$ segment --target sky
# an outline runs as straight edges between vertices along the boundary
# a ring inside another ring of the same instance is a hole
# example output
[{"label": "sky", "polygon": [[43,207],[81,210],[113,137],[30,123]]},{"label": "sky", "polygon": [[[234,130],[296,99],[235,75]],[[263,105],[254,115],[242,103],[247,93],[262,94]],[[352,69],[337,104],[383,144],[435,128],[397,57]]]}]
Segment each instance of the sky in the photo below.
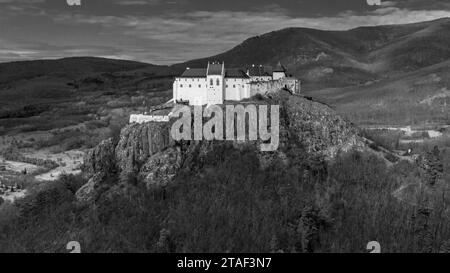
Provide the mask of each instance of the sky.
[{"label": "sky", "polygon": [[304,27],[328,30],[345,30],[360,26],[410,23],[437,19],[450,16],[450,0],[444,0],[275,0],[74,0],[0,0],[0,62],[41,59],[51,59],[78,56],[93,56],[132,60],[156,64],[171,64],[214,55],[230,49],[251,37],[287,27]]}]

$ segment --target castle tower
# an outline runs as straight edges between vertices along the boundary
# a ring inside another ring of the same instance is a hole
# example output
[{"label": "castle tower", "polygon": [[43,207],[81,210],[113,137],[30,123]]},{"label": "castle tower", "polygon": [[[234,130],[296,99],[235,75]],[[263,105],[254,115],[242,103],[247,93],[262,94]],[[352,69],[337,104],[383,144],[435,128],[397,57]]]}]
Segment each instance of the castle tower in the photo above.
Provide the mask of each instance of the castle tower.
[{"label": "castle tower", "polygon": [[225,74],[225,67],[224,63],[220,64],[219,62],[215,62],[211,63],[208,63],[206,74],[207,78],[207,104],[222,104],[224,100],[225,86],[224,82]]},{"label": "castle tower", "polygon": [[278,80],[286,77],[286,71],[285,67],[280,63],[282,62],[278,62],[278,63],[274,70],[273,71],[273,80]]}]

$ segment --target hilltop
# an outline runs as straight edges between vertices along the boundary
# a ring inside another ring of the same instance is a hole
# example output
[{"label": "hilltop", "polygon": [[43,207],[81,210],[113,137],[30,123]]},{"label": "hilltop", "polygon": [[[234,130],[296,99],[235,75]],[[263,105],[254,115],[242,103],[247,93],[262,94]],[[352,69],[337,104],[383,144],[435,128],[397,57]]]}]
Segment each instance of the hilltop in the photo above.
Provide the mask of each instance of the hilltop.
[{"label": "hilltop", "polygon": [[[122,129],[120,136],[115,144],[113,139],[104,141],[94,149],[88,152],[85,159],[85,173],[91,180],[79,193],[82,200],[91,199],[93,191],[103,184],[103,179],[115,170],[122,181],[128,181],[128,177],[139,177],[143,184],[148,187],[154,185],[166,185],[170,180],[178,175],[183,168],[201,171],[205,163],[205,157],[212,156],[224,147],[221,141],[177,142],[172,139],[170,131],[173,120],[172,122],[164,123],[152,122],[141,124],[131,124]],[[296,95],[292,95],[282,89],[273,95],[271,99],[267,98],[263,101],[254,101],[254,103],[268,105],[280,105],[282,115],[280,122],[280,150],[267,154],[258,152],[258,142],[249,141],[242,143],[237,141],[228,146],[228,149],[250,149],[257,154],[260,167],[272,165],[276,161],[282,159],[288,164],[294,164],[299,158],[319,158],[319,161],[330,160],[336,156],[339,151],[346,151],[356,148],[364,148],[364,142],[358,135],[358,130],[350,123],[342,118],[326,105],[308,100]],[[295,151],[304,154],[295,154]]]},{"label": "hilltop", "polygon": [[138,81],[150,80],[154,77],[162,75],[171,75],[167,71],[167,67],[123,60],[115,60],[102,58],[88,57],[75,57],[55,60],[43,60],[0,63],[0,106],[21,105],[36,103],[57,101],[72,98],[74,94],[72,91],[95,91],[100,89],[117,88],[123,86],[134,87],[135,89],[139,87]]},{"label": "hilltop", "polygon": [[152,65],[137,62],[122,60],[117,60],[93,57],[70,57],[72,58],[67,58],[52,60],[19,61],[18,62],[0,63],[0,84],[7,84],[19,80],[28,80],[39,77],[48,76],[61,76],[69,78],[74,78],[89,74],[106,72],[111,73],[121,71],[127,71],[147,67]]},{"label": "hilltop", "polygon": [[[429,252],[448,251],[449,221],[442,221],[441,211],[448,206],[448,198],[442,198],[441,190],[449,173],[442,173],[443,164],[449,165],[448,160],[443,162],[439,151],[422,160],[424,174],[412,163],[405,161],[390,165],[373,153],[362,152],[366,149],[354,126],[325,105],[281,91],[258,103],[275,103],[281,106],[280,149],[272,153],[261,154],[254,143],[215,141],[175,142],[169,137],[170,123],[131,124],[123,128],[118,138],[110,138],[86,153],[83,176],[64,176],[59,180],[49,184],[44,191],[33,193],[17,203],[15,209],[20,217],[0,223],[0,251],[64,252],[66,243],[75,237],[82,244],[84,252],[121,252],[170,253],[193,252],[211,253],[222,252],[274,252],[281,253],[366,252],[367,237],[383,241],[384,252]],[[425,191],[431,201],[420,201]],[[428,209],[417,210],[416,205]],[[35,236],[37,230],[40,236],[38,241]],[[391,234],[405,234],[398,237]]]}]

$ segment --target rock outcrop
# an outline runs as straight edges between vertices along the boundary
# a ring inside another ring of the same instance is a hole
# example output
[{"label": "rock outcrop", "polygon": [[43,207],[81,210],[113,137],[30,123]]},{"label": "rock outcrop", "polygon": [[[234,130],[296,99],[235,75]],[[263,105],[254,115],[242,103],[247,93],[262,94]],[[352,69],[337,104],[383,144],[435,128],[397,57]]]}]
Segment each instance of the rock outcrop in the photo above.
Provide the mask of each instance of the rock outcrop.
[{"label": "rock outcrop", "polygon": [[151,123],[139,124],[133,124],[126,127],[122,130],[119,142],[115,150],[116,161],[118,170],[122,175],[126,175],[137,172],[149,159],[153,155],[163,151],[170,146],[175,145],[170,135],[171,123],[165,123],[149,122]]},{"label": "rock outcrop", "polygon": [[[94,202],[96,196],[107,178],[114,174],[119,178],[114,180],[116,184],[129,185],[132,180],[148,188],[167,186],[177,175],[181,169],[188,168],[190,172],[196,173],[202,169],[208,155],[212,152],[221,153],[221,149],[258,149],[258,142],[233,142],[227,146],[221,145],[216,141],[207,141],[175,142],[171,137],[170,131],[172,122],[166,123],[151,122],[143,124],[134,124],[126,126],[122,131],[118,142],[115,146],[112,139],[104,141],[86,155],[84,171],[90,178],[89,182],[78,191],[77,198],[83,202]],[[289,164],[289,159],[286,153],[293,146],[301,147],[307,153],[325,158],[333,158],[339,150],[344,150],[364,144],[357,135],[357,129],[340,117],[330,108],[324,105],[284,91],[276,93],[268,94],[268,103],[280,105],[280,147],[278,151],[267,153],[257,151],[261,169],[269,166],[274,159]]]},{"label": "rock outcrop", "polygon": [[89,179],[88,182],[77,191],[76,196],[77,200],[84,204],[90,203],[94,202],[101,188],[105,185],[105,181],[108,176],[114,175],[117,171],[115,152],[115,145],[113,139],[111,138],[101,142],[100,144],[86,153],[84,159],[84,164],[82,169],[85,176]]},{"label": "rock outcrop", "polygon": [[94,202],[97,196],[98,190],[104,181],[104,177],[105,177],[103,173],[96,173],[89,179],[88,183],[87,183],[80,188],[76,193],[76,198],[80,203],[85,204],[89,204]]},{"label": "rock outcrop", "polygon": [[183,163],[183,156],[181,151],[179,147],[171,147],[166,150],[158,153],[150,157],[146,164],[142,167],[140,171],[140,175],[145,184],[147,188],[156,187],[160,187],[168,185],[177,174],[181,168]]},{"label": "rock outcrop", "polygon": [[98,173],[109,173],[114,171],[116,166],[115,151],[115,146],[112,138],[100,142],[101,143],[94,148],[87,152],[84,158],[84,162],[83,171],[89,177],[93,176]]},{"label": "rock outcrop", "polygon": [[358,129],[337,114],[329,107],[314,101],[308,100],[298,96],[290,96],[285,102],[284,108],[285,112],[285,117],[289,134],[289,140],[301,143],[308,153],[319,153],[330,159],[334,157],[339,150],[348,150],[352,148],[364,146],[362,139],[358,135]]}]

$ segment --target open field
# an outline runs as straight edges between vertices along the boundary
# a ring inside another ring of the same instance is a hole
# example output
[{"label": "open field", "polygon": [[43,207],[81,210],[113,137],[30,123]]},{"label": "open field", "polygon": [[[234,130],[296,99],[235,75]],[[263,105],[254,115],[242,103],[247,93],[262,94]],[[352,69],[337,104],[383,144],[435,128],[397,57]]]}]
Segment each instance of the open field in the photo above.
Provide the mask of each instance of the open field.
[{"label": "open field", "polygon": [[38,151],[33,152],[25,155],[34,158],[46,158],[57,162],[59,166],[57,168],[53,169],[46,173],[40,174],[35,177],[38,181],[50,181],[57,180],[61,175],[68,174],[73,174],[75,175],[81,173],[81,168],[83,161],[84,152],[76,150],[67,151],[60,153],[52,153],[48,150],[43,149]]},{"label": "open field", "polygon": [[[75,107],[69,104],[59,105],[57,111],[61,114],[52,116],[48,113],[49,124],[42,120],[46,114],[34,117],[22,118],[20,123],[15,119],[0,119],[0,123],[12,125],[3,129],[6,131],[0,137],[0,182],[10,185],[14,185],[16,181],[21,181],[23,176],[28,174],[29,180],[24,186],[25,190],[40,183],[57,180],[63,175],[80,174],[83,161],[84,151],[97,145],[101,140],[118,135],[122,127],[126,124],[131,113],[140,113],[146,110],[147,106],[143,102],[146,97],[128,97],[122,96],[119,100],[109,99],[105,96],[96,101],[96,110],[82,115],[86,117],[75,122],[70,113]],[[27,191],[19,191],[2,196],[3,200],[10,202],[25,195]],[[159,103],[167,98],[158,98]],[[84,103],[74,106],[83,107]]]}]

